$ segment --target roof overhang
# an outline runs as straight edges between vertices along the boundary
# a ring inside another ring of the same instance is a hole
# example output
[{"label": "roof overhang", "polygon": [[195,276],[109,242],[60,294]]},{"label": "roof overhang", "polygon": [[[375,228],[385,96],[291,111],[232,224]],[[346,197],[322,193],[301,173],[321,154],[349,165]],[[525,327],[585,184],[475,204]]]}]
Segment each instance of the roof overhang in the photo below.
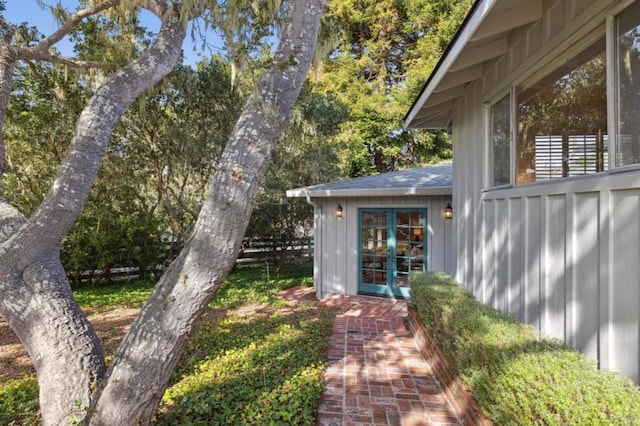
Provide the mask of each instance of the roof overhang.
[{"label": "roof overhang", "polygon": [[417,196],[442,195],[452,195],[452,187],[434,187],[432,188],[387,188],[365,189],[353,189],[315,190],[307,188],[299,188],[286,191],[286,196],[290,198],[300,197],[323,198],[347,198],[370,197]]},{"label": "roof overhang", "polygon": [[482,77],[484,63],[495,59],[507,53],[509,33],[518,28],[530,25],[542,18],[542,0],[476,0],[470,11],[447,49],[441,58],[404,119],[404,128],[426,129],[447,128],[452,120],[452,113],[455,101],[463,95],[467,84]]}]

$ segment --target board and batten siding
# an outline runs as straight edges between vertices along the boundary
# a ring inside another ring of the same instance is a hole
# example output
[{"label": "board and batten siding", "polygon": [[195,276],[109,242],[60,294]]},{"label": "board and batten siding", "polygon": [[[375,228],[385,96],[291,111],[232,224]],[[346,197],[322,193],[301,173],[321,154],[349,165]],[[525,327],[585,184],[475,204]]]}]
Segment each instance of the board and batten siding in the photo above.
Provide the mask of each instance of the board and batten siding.
[{"label": "board and batten siding", "polygon": [[[316,256],[314,275],[314,284],[318,297],[322,298],[330,294],[347,294],[354,295],[358,293],[359,229],[358,215],[359,209],[368,208],[427,208],[427,269],[453,274],[454,268],[452,261],[452,220],[443,218],[443,210],[451,200],[451,196],[398,196],[393,197],[329,198],[317,198],[313,200],[315,205],[314,213],[316,234],[314,238],[314,256]],[[343,208],[343,218],[336,218],[336,210],[339,203]]]},{"label": "board and batten siding", "polygon": [[540,69],[548,58],[554,57],[603,22],[603,12],[613,2],[586,0],[544,1],[542,19],[523,30],[519,30],[510,35],[508,53],[485,65],[483,78],[467,85],[464,96],[457,100],[453,112],[453,190],[455,279],[482,302],[506,312],[549,335],[559,339],[597,361],[600,367],[616,370],[640,384],[640,170],[599,174],[492,190],[487,190],[489,175],[489,137],[487,105],[508,93],[509,86],[523,80],[531,70]]}]

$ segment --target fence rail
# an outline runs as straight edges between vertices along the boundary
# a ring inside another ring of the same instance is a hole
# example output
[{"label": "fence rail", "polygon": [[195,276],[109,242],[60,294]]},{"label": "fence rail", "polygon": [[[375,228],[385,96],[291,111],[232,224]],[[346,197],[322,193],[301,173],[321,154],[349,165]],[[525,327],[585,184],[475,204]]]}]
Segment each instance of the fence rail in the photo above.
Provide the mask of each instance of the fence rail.
[{"label": "fence rail", "polygon": [[[291,258],[301,259],[313,257],[314,248],[312,239],[302,239],[284,247],[278,246],[274,247],[273,241],[266,240],[256,241],[249,241],[245,244],[236,261],[237,264],[250,264],[267,263],[274,264],[278,260],[285,258],[293,259]],[[89,271],[69,272],[69,278],[75,285],[92,284],[111,281],[130,280],[141,277],[140,267],[130,266],[128,267],[117,267],[106,269],[98,269]],[[147,272],[150,274],[161,274],[165,269],[162,265],[158,265],[155,269]]]}]

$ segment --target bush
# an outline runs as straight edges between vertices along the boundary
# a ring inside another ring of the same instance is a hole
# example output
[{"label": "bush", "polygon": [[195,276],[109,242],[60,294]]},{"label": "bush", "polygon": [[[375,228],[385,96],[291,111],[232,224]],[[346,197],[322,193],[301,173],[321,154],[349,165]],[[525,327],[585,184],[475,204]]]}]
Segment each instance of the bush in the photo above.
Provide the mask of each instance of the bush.
[{"label": "bush", "polygon": [[412,300],[425,327],[439,343],[444,353],[450,361],[451,368],[463,381],[485,415],[497,424],[625,424],[640,424],[640,390],[627,378],[621,378],[614,372],[596,369],[596,364],[560,342],[544,336],[513,318],[479,302],[469,292],[462,288],[450,277],[442,273],[428,272],[412,276]]}]

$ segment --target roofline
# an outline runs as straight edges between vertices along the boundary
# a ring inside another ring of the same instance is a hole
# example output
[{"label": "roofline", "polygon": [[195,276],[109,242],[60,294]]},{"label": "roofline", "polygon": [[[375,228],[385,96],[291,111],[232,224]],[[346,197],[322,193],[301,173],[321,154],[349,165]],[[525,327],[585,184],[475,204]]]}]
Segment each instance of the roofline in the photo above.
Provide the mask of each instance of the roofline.
[{"label": "roofline", "polygon": [[403,126],[405,129],[410,128],[410,123],[415,117],[426,101],[443,78],[464,47],[469,41],[475,32],[497,0],[476,0],[459,28],[424,85],[403,120]]},{"label": "roofline", "polygon": [[452,195],[452,186],[443,186],[441,187],[415,188],[385,188],[363,189],[342,189],[316,190],[305,188],[299,188],[286,191],[286,196],[289,198],[301,197],[324,198],[350,197],[354,198],[363,197],[374,197],[409,196],[424,195],[422,196],[435,195]]}]

